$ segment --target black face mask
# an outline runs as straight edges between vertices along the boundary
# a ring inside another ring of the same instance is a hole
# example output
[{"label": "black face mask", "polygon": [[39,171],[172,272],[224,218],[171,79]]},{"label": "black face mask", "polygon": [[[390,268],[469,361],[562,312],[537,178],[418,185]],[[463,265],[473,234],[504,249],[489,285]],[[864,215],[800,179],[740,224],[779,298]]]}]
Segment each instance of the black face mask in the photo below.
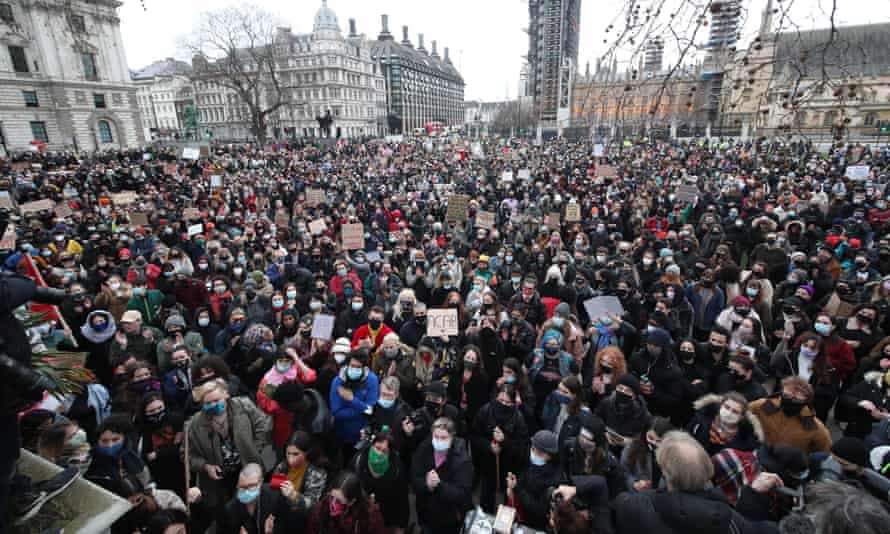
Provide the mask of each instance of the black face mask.
[{"label": "black face mask", "polygon": [[613,369],[609,366],[601,365],[600,370],[601,370],[601,374],[606,375],[608,375],[613,373]]},{"label": "black face mask", "polygon": [[704,279],[701,280],[701,285],[704,287],[709,288],[714,286],[714,280]]},{"label": "black face mask", "polygon": [[415,323],[421,326],[425,325],[426,321],[426,316],[415,316],[414,319]]},{"label": "black face mask", "polygon": [[370,328],[373,330],[377,330],[380,328],[382,321],[378,319],[369,319],[368,323]]},{"label": "black face mask", "polygon": [[724,352],[725,346],[719,346],[712,343],[709,343],[709,348],[711,352],[711,353],[716,354]]},{"label": "black face mask", "polygon": [[690,362],[694,360],[695,358],[695,352],[693,351],[680,351],[680,353],[682,361],[686,362]]},{"label": "black face mask", "polygon": [[786,416],[793,417],[799,415],[803,409],[806,405],[806,403],[802,403],[788,398],[783,396],[781,402],[781,407],[782,411]]},{"label": "black face mask", "polygon": [[622,407],[627,406],[631,404],[633,399],[632,395],[627,394],[616,390],[615,395],[615,401],[617,405]]},{"label": "black face mask", "polygon": [[730,378],[734,384],[741,384],[745,382],[746,382],[746,378],[742,375],[736,372],[730,370],[729,375]]},{"label": "black face mask", "polygon": [[442,405],[437,402],[428,400],[424,402],[424,405],[428,411],[432,414],[436,415],[440,413],[443,405]]},{"label": "black face mask", "polygon": [[515,408],[512,406],[506,406],[500,402],[496,401],[492,403],[492,415],[497,423],[502,424],[507,422],[512,416],[515,412]]},{"label": "black face mask", "polygon": [[245,293],[246,298],[247,296],[247,300],[253,300],[256,296],[256,292],[252,290],[246,290]]}]

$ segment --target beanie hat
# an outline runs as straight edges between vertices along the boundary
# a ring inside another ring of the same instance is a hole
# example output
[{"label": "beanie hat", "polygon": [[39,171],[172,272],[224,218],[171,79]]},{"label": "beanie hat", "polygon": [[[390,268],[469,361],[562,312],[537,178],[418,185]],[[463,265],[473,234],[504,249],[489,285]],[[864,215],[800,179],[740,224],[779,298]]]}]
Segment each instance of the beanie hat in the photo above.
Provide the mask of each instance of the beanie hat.
[{"label": "beanie hat", "polygon": [[865,444],[861,439],[853,437],[843,437],[835,442],[830,451],[843,460],[853,463],[858,466],[864,467],[869,465],[869,451]]},{"label": "beanie hat", "polygon": [[186,324],[185,320],[181,315],[177,314],[173,314],[166,319],[164,326],[165,330],[168,330],[172,327],[178,327],[182,329],[186,329]]},{"label": "beanie hat", "polygon": [[443,398],[447,398],[447,389],[445,383],[438,381],[433,381],[426,386],[424,390],[424,395],[431,395]]},{"label": "beanie hat", "polygon": [[664,270],[668,273],[671,273],[676,275],[680,275],[681,271],[679,265],[675,264],[671,264]]},{"label": "beanie hat", "polygon": [[671,343],[670,335],[664,329],[658,328],[653,328],[648,333],[646,339],[646,343],[660,347],[663,349],[668,347]]},{"label": "beanie hat", "polygon": [[539,430],[532,438],[531,445],[537,449],[548,454],[553,455],[558,454],[558,438],[554,432],[547,430]]},{"label": "beanie hat", "polygon": [[541,347],[542,349],[546,346],[548,341],[552,339],[556,339],[557,340],[561,348],[563,343],[563,335],[558,331],[553,329],[549,329],[542,335]]},{"label": "beanie hat", "polygon": [[749,299],[742,295],[737,295],[733,300],[733,306],[746,307],[750,307],[751,303]]},{"label": "beanie hat", "polygon": [[351,346],[350,342],[347,338],[341,337],[336,340],[332,348],[331,352],[334,354],[348,354],[351,350]]},{"label": "beanie hat", "polygon": [[569,317],[570,311],[570,307],[566,302],[562,302],[556,306],[554,310],[554,316],[558,315],[559,316],[565,318]]},{"label": "beanie hat", "polygon": [[640,391],[640,386],[639,381],[633,374],[627,373],[620,377],[616,385],[623,385],[631,389],[634,393],[638,395]]}]

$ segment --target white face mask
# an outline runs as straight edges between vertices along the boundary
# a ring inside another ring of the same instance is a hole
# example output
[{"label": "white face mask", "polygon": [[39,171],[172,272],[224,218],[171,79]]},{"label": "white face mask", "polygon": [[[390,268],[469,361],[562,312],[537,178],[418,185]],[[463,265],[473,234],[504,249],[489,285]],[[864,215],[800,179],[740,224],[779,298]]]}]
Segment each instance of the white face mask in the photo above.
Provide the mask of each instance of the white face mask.
[{"label": "white face mask", "polygon": [[342,365],[343,363],[346,359],[346,355],[344,354],[339,354],[339,353],[334,355],[335,360],[338,365]]},{"label": "white face mask", "polygon": [[734,425],[738,424],[741,419],[741,415],[735,413],[725,407],[721,407],[719,413],[720,419],[725,423],[730,425]]}]

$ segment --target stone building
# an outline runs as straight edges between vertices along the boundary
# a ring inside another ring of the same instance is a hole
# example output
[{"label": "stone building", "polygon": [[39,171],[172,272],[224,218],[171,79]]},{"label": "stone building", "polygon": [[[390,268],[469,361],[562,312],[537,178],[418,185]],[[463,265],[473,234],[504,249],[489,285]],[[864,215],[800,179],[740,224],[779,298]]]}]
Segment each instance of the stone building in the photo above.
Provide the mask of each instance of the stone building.
[{"label": "stone building", "polygon": [[140,145],[143,141],[135,87],[130,80],[117,11],[121,3],[116,0],[8,0],[0,2],[0,40],[5,51],[0,52],[0,128],[6,150],[26,149],[36,141],[51,149],[72,148],[90,150]]},{"label": "stone building", "polygon": [[526,58],[528,65],[528,81],[527,94],[533,98],[537,118],[545,125],[555,125],[557,120],[564,121],[569,118],[573,78],[577,69],[580,32],[580,14],[581,0],[530,0],[528,4],[529,14],[529,24],[527,31],[529,38],[529,46]]},{"label": "stone building", "polygon": [[184,114],[186,106],[192,105],[194,101],[193,89],[190,77],[192,70],[188,63],[170,58],[156,62],[134,73],[132,79],[137,88],[137,98],[142,120],[141,125],[146,139],[183,138],[185,134]]},{"label": "stone building", "polygon": [[388,133],[411,133],[414,129],[424,128],[428,123],[437,122],[445,126],[460,126],[464,121],[464,80],[451,61],[448,47],[444,47],[442,57],[438,53],[436,40],[432,40],[430,50],[425,49],[424,34],[419,34],[416,49],[410,39],[407,26],[403,26],[403,39],[398,43],[389,31],[387,15],[382,15],[382,29],[377,39],[372,45],[372,56],[379,65],[385,81],[386,122]]}]

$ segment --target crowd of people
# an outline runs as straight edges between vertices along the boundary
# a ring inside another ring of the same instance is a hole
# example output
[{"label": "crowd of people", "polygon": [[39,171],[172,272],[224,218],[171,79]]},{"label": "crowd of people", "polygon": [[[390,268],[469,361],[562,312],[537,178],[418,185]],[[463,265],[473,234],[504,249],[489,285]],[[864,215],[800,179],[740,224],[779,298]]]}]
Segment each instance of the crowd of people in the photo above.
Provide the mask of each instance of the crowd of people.
[{"label": "crowd of people", "polygon": [[[57,349],[83,351],[95,379],[81,394],[47,398],[19,416],[24,447],[129,500],[134,507],[112,527],[122,533],[460,533],[467,521],[507,505],[516,509],[516,522],[532,529],[557,533],[886,533],[890,523],[890,209],[886,201],[890,152],[861,145],[818,147],[804,142],[668,143],[646,140],[605,149],[586,142],[468,141],[457,138],[444,142],[366,140],[330,144],[216,145],[192,160],[173,147],[89,155],[37,153],[3,164],[0,185],[18,206],[50,198],[55,210],[7,212],[16,237],[1,259],[7,271],[39,271],[47,285],[66,289]],[[457,310],[458,335],[442,335],[426,323],[443,309]],[[364,247],[345,249],[342,228],[362,223]]]}]

